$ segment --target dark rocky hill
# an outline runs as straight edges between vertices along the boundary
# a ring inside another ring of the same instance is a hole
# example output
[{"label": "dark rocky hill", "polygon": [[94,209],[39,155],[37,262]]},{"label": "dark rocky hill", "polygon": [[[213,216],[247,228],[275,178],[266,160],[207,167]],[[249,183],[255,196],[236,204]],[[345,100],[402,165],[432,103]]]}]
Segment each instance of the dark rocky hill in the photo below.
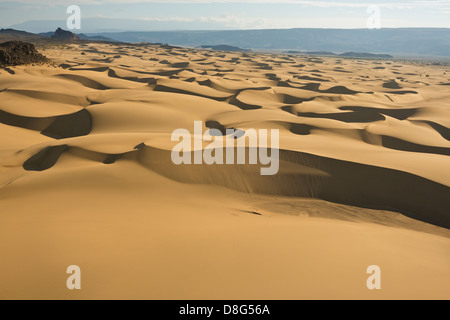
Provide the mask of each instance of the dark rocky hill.
[{"label": "dark rocky hill", "polygon": [[11,41],[0,44],[0,66],[3,67],[34,63],[43,63],[48,62],[48,59],[43,55],[38,52],[33,44],[20,41]]},{"label": "dark rocky hill", "polygon": [[53,39],[62,40],[74,41],[75,40],[80,40],[80,38],[76,35],[73,33],[69,31],[66,31],[60,28],[58,28],[52,37]]}]

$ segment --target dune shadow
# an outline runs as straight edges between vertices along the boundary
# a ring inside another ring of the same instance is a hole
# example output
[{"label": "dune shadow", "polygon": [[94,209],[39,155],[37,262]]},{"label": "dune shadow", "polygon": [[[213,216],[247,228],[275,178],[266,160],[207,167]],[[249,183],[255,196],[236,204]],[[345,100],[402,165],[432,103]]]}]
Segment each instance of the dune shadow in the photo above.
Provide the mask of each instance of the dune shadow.
[{"label": "dune shadow", "polygon": [[368,111],[357,111],[353,112],[333,113],[325,113],[323,114],[307,112],[309,113],[297,113],[297,116],[302,117],[310,118],[314,118],[329,119],[349,123],[367,123],[381,121],[387,119],[382,115],[376,112],[372,112]]},{"label": "dune shadow", "polygon": [[39,118],[22,116],[16,115],[0,110],[0,122],[4,124],[12,126],[40,132],[43,135],[56,139],[63,139],[88,135],[92,129],[92,118],[90,113],[85,108],[75,113],[66,115],[50,117]]},{"label": "dune shadow", "polygon": [[230,99],[229,104],[233,105],[241,109],[242,110],[253,110],[262,109],[262,106],[249,104],[243,102],[238,99],[237,95],[235,96],[234,96]]},{"label": "dune shadow", "polygon": [[331,202],[373,209],[394,211],[399,212],[411,218],[449,229],[450,225],[450,217],[447,212],[450,205],[450,188],[446,186],[406,172],[380,167],[323,157],[296,151],[280,150],[280,172],[273,176],[260,176],[259,171],[261,166],[241,165],[184,165],[176,166],[170,160],[170,151],[149,147],[145,147],[139,150],[138,161],[150,169],[169,178],[183,183],[212,184],[243,192],[322,199]]},{"label": "dune shadow", "polygon": [[36,154],[30,158],[23,164],[23,168],[28,171],[42,171],[47,170],[55,165],[61,155],[67,150],[68,146],[65,145],[58,146],[48,147],[40,151]]},{"label": "dune shadow", "polygon": [[376,114],[380,114],[388,116],[395,118],[399,120],[405,120],[415,115],[420,110],[416,108],[400,109],[388,109],[368,107],[347,106],[339,107],[339,109],[344,111],[363,112],[364,112]]},{"label": "dune shadow", "polygon": [[450,156],[450,148],[440,147],[429,146],[418,144],[389,136],[382,136],[382,145],[387,148],[392,149],[409,152],[436,154]]}]

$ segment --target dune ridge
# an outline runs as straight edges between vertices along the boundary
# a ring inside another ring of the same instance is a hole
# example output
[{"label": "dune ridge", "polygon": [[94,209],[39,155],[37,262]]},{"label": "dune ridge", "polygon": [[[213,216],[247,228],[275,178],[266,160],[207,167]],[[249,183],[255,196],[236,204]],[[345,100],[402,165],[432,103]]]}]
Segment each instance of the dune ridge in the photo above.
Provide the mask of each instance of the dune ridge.
[{"label": "dune ridge", "polygon": [[[381,61],[232,52],[221,52],[153,45],[67,44],[65,49],[47,48],[42,52],[57,65],[18,66],[0,70],[0,203],[7,211],[0,219],[16,227],[29,209],[46,218],[37,224],[46,229],[52,220],[74,237],[62,241],[78,253],[78,257],[91,266],[96,259],[83,255],[75,243],[75,226],[64,222],[64,216],[85,231],[84,249],[97,242],[98,236],[83,222],[102,218],[108,226],[119,225],[127,215],[151,228],[162,230],[185,224],[191,228],[180,232],[180,239],[192,244],[195,231],[201,237],[211,237],[214,232],[221,236],[214,241],[230,259],[232,273],[247,282],[236,268],[241,251],[225,238],[236,236],[246,249],[253,226],[260,244],[284,263],[301,264],[287,254],[280,256],[264,233],[278,237],[287,229],[292,240],[287,247],[310,243],[307,255],[329,264],[328,256],[319,254],[342,245],[359,253],[355,239],[379,252],[379,259],[398,273],[406,267],[391,254],[381,255],[389,242],[397,252],[405,252],[414,267],[409,276],[425,275],[419,283],[435,293],[428,296],[448,297],[448,288],[438,285],[450,281],[448,252],[450,232],[450,177],[449,162],[450,94],[443,84],[449,81],[449,68]],[[218,129],[218,138],[228,139],[226,129],[235,129],[232,139],[240,139],[248,129],[280,129],[280,172],[275,176],[263,177],[256,165],[174,165],[171,160],[171,133],[178,128],[193,130],[194,121],[203,121],[203,130]],[[133,245],[140,249],[131,255],[134,262],[145,252],[144,243],[166,239],[158,231],[143,237],[138,245],[132,235],[137,226],[128,221],[126,230],[116,231],[125,238],[118,251],[122,255]],[[283,293],[282,285],[263,289],[263,297],[304,297],[306,293],[291,288]],[[348,234],[335,243],[322,247],[322,229],[336,227],[330,234]],[[206,274],[212,277],[222,270],[215,257],[192,255],[212,266]],[[159,297],[187,297],[168,290],[150,274],[144,277],[165,293]],[[339,268],[355,270],[354,262],[360,267],[371,259],[361,252],[363,259],[352,257]],[[168,240],[176,263],[198,265],[172,248],[173,240]],[[213,297],[228,297],[230,293],[221,282]],[[399,290],[395,292],[406,297],[423,295],[418,291]],[[11,257],[16,247],[0,246],[5,256]],[[39,293],[25,283],[22,287],[31,297]],[[336,286],[322,293],[324,297],[337,296]],[[20,295],[9,282],[4,286],[11,295]],[[309,224],[313,228],[306,238],[295,230],[305,230]],[[432,253],[426,268],[422,269],[420,259]],[[350,289],[349,297],[365,295],[360,289]],[[138,297],[155,297],[143,289],[136,291]],[[8,266],[0,267],[0,271],[17,278]],[[204,297],[208,290],[202,285],[195,297]],[[416,245],[417,255],[409,243],[418,243],[423,237],[425,246]],[[51,296],[61,296],[55,280]],[[162,277],[167,280],[174,274],[170,268]],[[191,270],[197,280],[203,268]],[[109,296],[97,286],[98,296]],[[137,281],[123,286],[136,289]],[[60,263],[65,263],[69,256],[63,253]],[[363,237],[367,233],[372,235],[378,242]],[[13,240],[19,236],[3,230]],[[205,220],[212,230],[200,227]],[[258,289],[257,280],[247,284]],[[248,264],[260,262],[259,255]],[[383,297],[393,297],[394,291],[390,291]],[[34,210],[29,206],[41,199]],[[121,297],[117,288],[110,291]],[[435,272],[435,279],[426,272]],[[113,248],[105,245],[110,254]]]},{"label": "dune ridge", "polygon": [[[360,206],[372,206],[399,211],[419,219],[445,227],[449,227],[449,219],[444,211],[449,184],[442,184],[438,193],[443,199],[420,207],[422,196],[402,195],[387,189],[397,179],[389,178],[380,184],[380,192],[365,192],[356,197],[353,191],[343,194],[336,191],[346,190],[359,190],[371,176],[381,176],[373,173],[376,163],[371,163],[365,159],[352,159],[344,155],[316,154],[310,150],[290,150],[293,141],[283,142],[291,139],[288,132],[305,137],[313,136],[324,130],[329,130],[332,134],[361,137],[362,142],[389,150],[430,154],[434,156],[449,156],[449,143],[437,137],[446,137],[447,126],[420,117],[422,110],[433,110],[428,106],[410,108],[408,99],[405,104],[382,100],[382,107],[350,105],[353,100],[368,101],[372,105],[377,102],[373,84],[363,89],[362,84],[345,86],[339,83],[323,85],[309,78],[297,76],[297,64],[304,71],[309,64],[314,67],[318,61],[300,57],[259,62],[263,56],[256,54],[246,54],[248,64],[263,67],[260,77],[247,72],[241,60],[241,54],[229,53],[231,60],[214,60],[213,67],[221,65],[225,75],[213,76],[217,70],[204,63],[215,56],[226,57],[223,54],[168,47],[141,51],[150,55],[151,50],[155,51],[166,60],[173,55],[169,68],[147,68],[126,67],[122,64],[117,67],[102,67],[91,63],[98,60],[90,57],[87,63],[78,62],[72,67],[68,61],[60,63],[68,72],[63,74],[56,69],[45,72],[52,76],[75,86],[86,95],[55,94],[37,90],[32,91],[19,87],[4,87],[3,92],[29,96],[40,101],[48,100],[80,104],[83,109],[74,113],[45,117],[32,117],[1,111],[0,120],[3,124],[38,131],[43,135],[62,141],[75,137],[95,135],[96,109],[110,101],[109,94],[102,98],[93,92],[108,92],[133,88],[139,92],[136,100],[124,92],[115,99],[143,103],[150,102],[160,92],[169,94],[175,99],[186,99],[186,95],[202,98],[192,103],[207,103],[208,99],[224,103],[214,110],[206,111],[209,115],[208,119],[223,129],[256,126],[264,117],[263,113],[249,116],[247,120],[224,125],[218,121],[224,115],[239,114],[235,107],[245,111],[271,110],[272,117],[267,114],[267,119],[276,120],[272,123],[265,121],[266,125],[283,129],[282,144],[282,155],[291,154],[287,162],[292,163],[308,157],[316,157],[314,168],[338,166],[339,161],[347,164],[346,174],[335,179],[347,187],[333,186],[322,192],[298,191],[298,184],[307,184],[299,190],[312,190],[324,182],[316,183],[313,178],[297,184],[293,175],[289,183],[279,182],[253,183],[254,193],[263,193],[320,198]],[[411,130],[418,121],[429,126],[428,134],[436,141],[436,145],[429,145],[390,132],[376,133],[366,131],[374,124],[381,127],[388,118],[406,121]],[[69,142],[64,148],[55,145],[43,146],[24,163],[23,167],[28,170],[49,170],[56,162],[60,155],[71,147]],[[383,88],[398,89],[390,94],[410,95],[413,90],[403,90],[408,84],[399,85],[397,80],[379,80],[379,93],[383,92]],[[111,55],[124,51],[112,45],[99,45],[104,48],[87,49],[71,45],[74,50]],[[406,170],[398,166],[386,169],[390,172],[406,173],[433,181],[431,177],[421,176],[420,171]],[[344,176],[349,176],[361,164],[363,176],[360,183],[348,181]],[[188,170],[171,168],[179,173],[171,175],[173,179],[182,180]],[[105,155],[107,164],[115,163],[120,157],[111,153]],[[183,62],[179,60],[189,54],[200,57],[196,62]],[[268,66],[281,68],[279,73],[266,75],[264,71]],[[417,187],[419,194],[425,195],[431,188],[425,183],[423,187]],[[335,120],[344,123],[338,131],[333,128]],[[170,133],[170,131],[152,130],[150,125],[148,133]],[[296,120],[276,111],[285,111],[296,116]],[[222,185],[220,177],[217,182],[207,178],[208,183]],[[397,201],[386,201],[386,199],[405,199],[403,206]],[[36,158],[48,164],[35,166]],[[227,187],[245,191],[230,182]],[[108,64],[113,66],[116,59],[109,57]],[[346,99],[347,96],[360,95],[359,99]],[[39,81],[37,77],[29,77],[30,85],[34,81]],[[198,115],[198,119],[205,118],[203,109]],[[152,58],[150,65],[163,61]],[[324,165],[330,160],[336,159],[333,165]],[[359,86],[361,91],[349,89],[353,86]],[[307,108],[308,103],[314,103],[315,108]],[[140,57],[137,61],[144,60],[144,55],[133,55]],[[108,132],[114,133],[112,124]],[[105,74],[100,77],[93,75],[98,73]],[[332,68],[330,76],[337,70]],[[149,106],[148,111],[150,117],[152,112]],[[229,64],[234,67],[225,70]],[[293,81],[292,74],[298,79]],[[62,150],[55,153],[50,150]],[[200,179],[196,183],[205,183]],[[269,82],[264,80],[269,75]],[[418,104],[425,104],[423,99]],[[422,210],[429,210],[423,215]],[[322,67],[325,61],[320,60]],[[170,156],[159,156],[164,159]],[[243,70],[237,71],[238,66]]]}]

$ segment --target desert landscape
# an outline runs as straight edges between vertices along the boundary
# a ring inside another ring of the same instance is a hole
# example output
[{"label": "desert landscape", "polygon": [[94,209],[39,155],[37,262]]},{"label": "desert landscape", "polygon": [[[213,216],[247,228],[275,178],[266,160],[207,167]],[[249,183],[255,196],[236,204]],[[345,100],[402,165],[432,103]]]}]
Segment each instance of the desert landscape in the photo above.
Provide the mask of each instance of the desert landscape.
[{"label": "desert landscape", "polygon": [[[0,299],[446,299],[450,298],[450,66],[391,60],[203,50],[162,45],[82,42],[38,47],[48,62],[4,67],[0,71]],[[280,133],[280,170],[275,176],[263,176],[251,165],[175,165],[171,160],[171,133],[178,128],[192,129],[195,121],[203,121],[205,129],[278,129]],[[82,271],[82,291],[68,291],[66,285],[68,265],[79,265]],[[368,265],[382,268],[382,290],[369,291],[366,285]]]}]

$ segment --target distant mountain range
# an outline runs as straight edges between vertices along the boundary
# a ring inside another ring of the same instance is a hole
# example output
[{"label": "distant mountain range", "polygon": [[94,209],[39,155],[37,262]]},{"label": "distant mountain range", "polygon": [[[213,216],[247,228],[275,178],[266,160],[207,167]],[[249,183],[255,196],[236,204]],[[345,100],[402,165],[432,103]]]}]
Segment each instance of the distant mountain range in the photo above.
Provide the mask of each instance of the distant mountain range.
[{"label": "distant mountain range", "polygon": [[0,29],[0,37],[1,41],[6,42],[4,41],[17,40],[28,41],[32,39],[36,39],[36,37],[40,37],[38,35],[31,33],[28,32],[11,29]]},{"label": "distant mountain range", "polygon": [[251,52],[251,50],[249,49],[245,49],[233,46],[227,45],[203,45],[198,47],[198,48],[205,49],[209,49],[217,51],[221,51],[238,52]]},{"label": "distant mountain range", "polygon": [[393,58],[393,56],[388,54],[379,54],[367,53],[349,52],[338,54],[333,52],[323,51],[288,51],[284,53],[293,54],[303,54],[307,55],[328,56],[336,56],[343,57],[362,58],[366,58],[385,59],[389,59]]},{"label": "distant mountain range", "polygon": [[194,47],[202,46],[227,45],[258,50],[284,50],[323,51],[343,53],[348,52],[367,52],[377,54],[406,55],[417,56],[437,56],[450,57],[450,29],[426,28],[403,28],[401,29],[382,29],[378,30],[360,29],[294,29],[208,31],[176,31],[154,32],[124,32],[88,34],[89,35],[104,36],[118,41],[131,42],[159,42],[174,45]]},{"label": "distant mountain range", "polygon": [[[81,33],[79,34],[73,34],[76,35],[79,39],[84,40],[88,40],[107,41],[114,41],[116,40],[103,36],[89,36],[85,34]],[[55,36],[55,32],[48,32],[44,33],[39,33],[39,35],[51,38]]]},{"label": "distant mountain range", "polygon": [[[118,32],[128,30],[138,31],[139,30],[151,31],[184,30],[221,30],[234,29],[225,27],[222,23],[211,21],[197,21],[194,23],[190,21],[165,20],[157,19],[152,20],[134,19],[118,19],[97,17],[95,18],[83,18],[81,24],[82,30],[78,31],[86,34],[91,33]],[[51,30],[55,30],[59,27],[66,28],[66,22],[65,18],[60,20],[32,20],[10,26],[7,28],[37,33],[42,33]]]},{"label": "distant mountain range", "polygon": [[[346,56],[372,58],[388,58],[392,55],[401,56],[428,57],[450,57],[450,29],[428,28],[402,28],[398,29],[382,29],[378,30],[358,29],[283,29],[249,30],[199,31],[182,31],[122,32],[86,33],[76,34],[80,39],[96,41],[112,41],[136,43],[142,42],[157,43],[163,43],[178,46],[213,48],[221,47],[228,48],[224,51],[245,50],[239,48],[245,48],[253,50],[266,50],[297,53],[304,53],[322,55],[331,55],[340,54]],[[22,37],[34,34],[8,29],[9,35],[15,34]],[[51,37],[55,32],[48,32],[37,35],[41,37]]]},{"label": "distant mountain range", "polygon": [[0,41],[4,41],[17,40],[33,42],[45,41],[46,39],[61,40],[70,40],[68,41],[77,40],[105,41],[116,42],[115,40],[107,37],[101,36],[90,36],[83,34],[75,34],[71,32],[63,30],[59,28],[55,31],[36,34],[28,32],[18,30],[10,29],[0,29]]}]

